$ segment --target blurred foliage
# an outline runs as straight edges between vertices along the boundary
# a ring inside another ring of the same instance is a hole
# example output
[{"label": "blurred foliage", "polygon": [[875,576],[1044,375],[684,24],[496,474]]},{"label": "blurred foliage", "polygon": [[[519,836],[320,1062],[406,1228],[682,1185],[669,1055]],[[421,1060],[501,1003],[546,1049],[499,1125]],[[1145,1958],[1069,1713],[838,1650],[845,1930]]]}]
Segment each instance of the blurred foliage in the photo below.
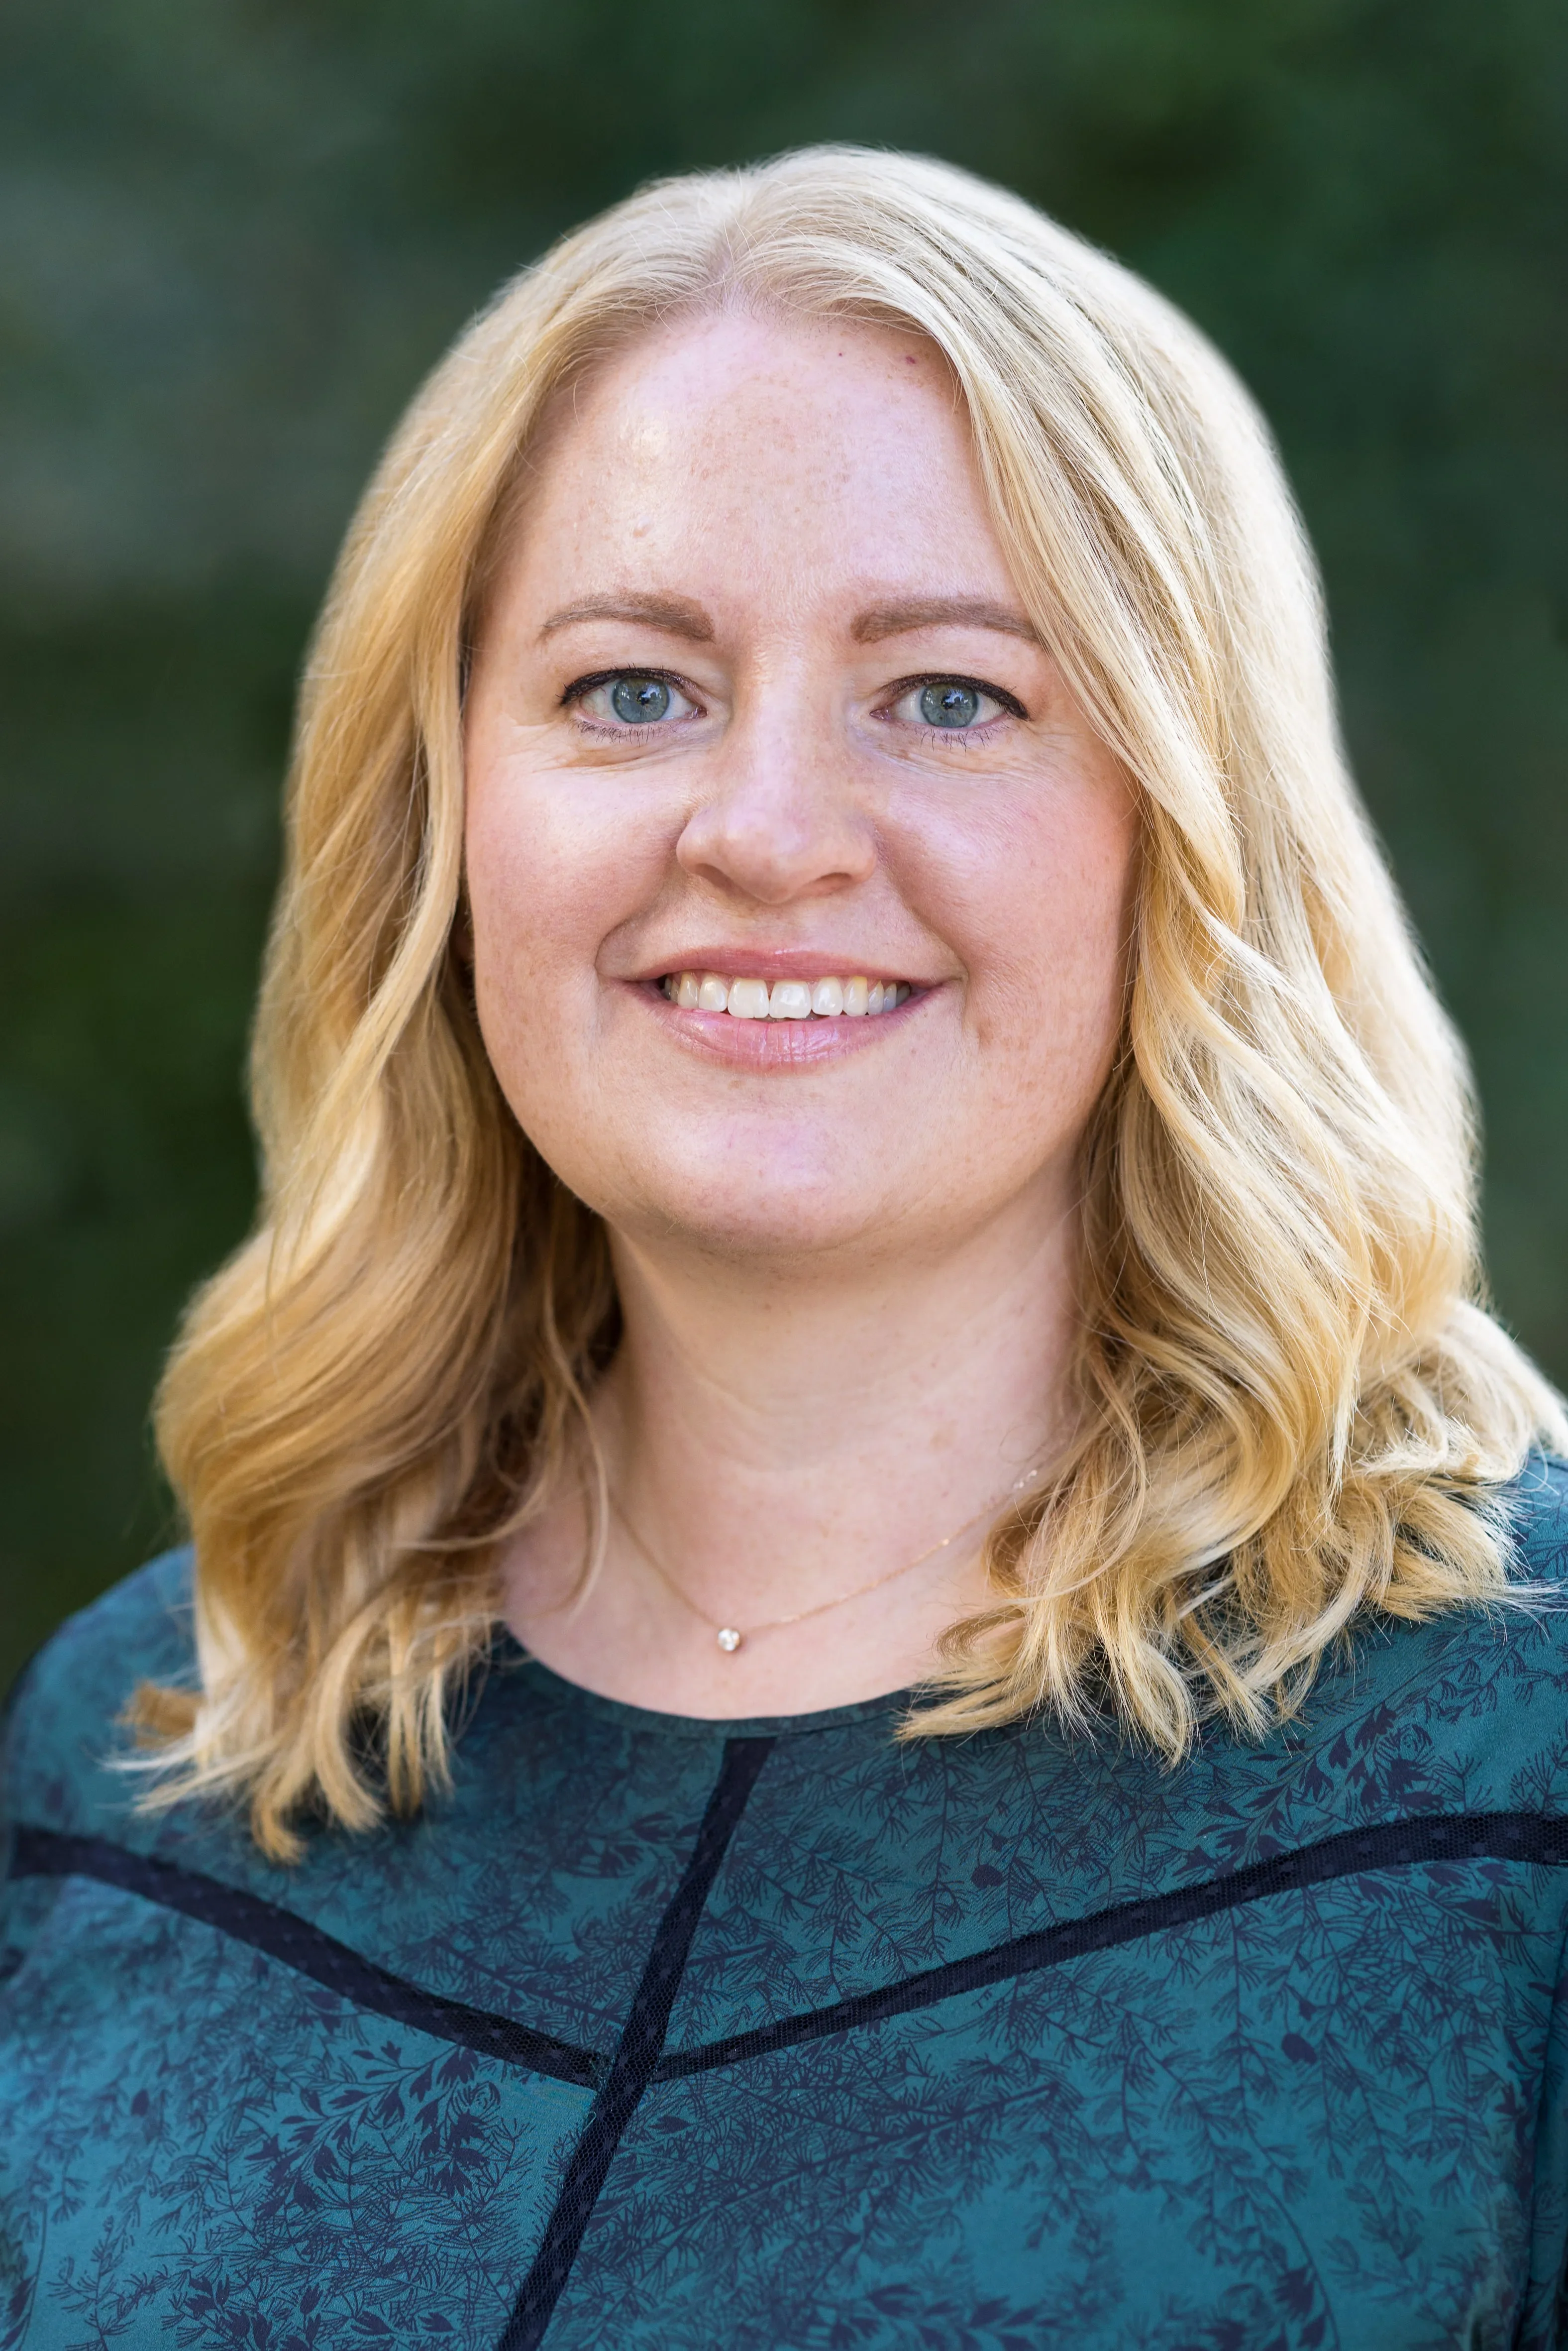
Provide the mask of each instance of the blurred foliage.
[{"label": "blurred foliage", "polygon": [[1491,1260],[1504,1311],[1551,1367],[1568,1372],[1568,1247],[1557,1194],[1568,1154],[1568,822],[1563,786],[1568,736],[1568,16],[1556,0],[9,0],[0,28],[0,1681],[57,1617],[146,1553],[168,1523],[145,1435],[146,1398],[182,1296],[244,1230],[253,1182],[240,1081],[246,1014],[275,852],[275,808],[293,678],[334,545],[377,446],[422,371],[494,284],[563,228],[651,174],[835,136],[936,152],[1007,183],[1133,262],[1191,311],[1241,368],[1274,422],[1326,568],[1353,754],[1447,997],[1473,1044],[1489,1121]]}]

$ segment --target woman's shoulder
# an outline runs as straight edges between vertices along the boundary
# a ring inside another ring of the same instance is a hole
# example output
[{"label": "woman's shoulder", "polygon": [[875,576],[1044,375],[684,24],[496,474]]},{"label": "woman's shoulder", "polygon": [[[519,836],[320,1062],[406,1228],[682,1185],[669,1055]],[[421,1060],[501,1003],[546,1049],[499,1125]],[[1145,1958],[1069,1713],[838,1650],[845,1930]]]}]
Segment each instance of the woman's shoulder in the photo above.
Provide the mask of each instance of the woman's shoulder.
[{"label": "woman's shoulder", "polygon": [[122,1810],[127,1793],[122,1777],[104,1768],[113,1755],[125,1752],[130,1742],[120,1723],[130,1696],[144,1682],[189,1686],[195,1671],[192,1623],[192,1561],[188,1548],[164,1553],[124,1579],[60,1626],[24,1668],[6,1706],[5,1810],[10,1815],[64,1829],[83,1830],[106,1804]]},{"label": "woman's shoulder", "polygon": [[1518,1478],[1503,1489],[1500,1498],[1511,1543],[1515,1580],[1524,1584],[1564,1585],[1564,1601],[1568,1604],[1568,1462],[1555,1457],[1533,1454]]},{"label": "woman's shoulder", "polygon": [[1486,1813],[1568,1811],[1568,1463],[1538,1454],[1486,1499],[1507,1539],[1510,1592],[1496,1604],[1448,1608],[1413,1621],[1369,1611],[1317,1682],[1301,1718],[1279,1735],[1281,1751],[1299,1753],[1334,1809],[1449,1810]]}]

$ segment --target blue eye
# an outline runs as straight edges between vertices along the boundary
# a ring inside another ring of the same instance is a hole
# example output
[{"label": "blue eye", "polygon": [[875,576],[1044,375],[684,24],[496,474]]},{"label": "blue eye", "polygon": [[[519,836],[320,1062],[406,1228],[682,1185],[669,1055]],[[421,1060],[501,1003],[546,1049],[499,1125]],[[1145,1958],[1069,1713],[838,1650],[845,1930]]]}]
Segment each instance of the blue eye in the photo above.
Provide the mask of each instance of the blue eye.
[{"label": "blue eye", "polygon": [[575,707],[586,721],[612,728],[633,727],[668,733],[670,726],[702,715],[698,706],[677,681],[654,673],[631,670],[606,671],[573,682],[562,695],[562,707]]},{"label": "blue eye", "polygon": [[1015,696],[1002,687],[961,677],[939,676],[904,680],[898,690],[898,698],[880,714],[905,726],[957,735],[974,732],[979,742],[989,739],[987,732],[992,724],[1005,716],[1023,721],[1028,714]]},{"label": "blue eye", "polygon": [[947,729],[963,729],[972,726],[980,715],[982,697],[978,688],[963,684],[949,681],[928,684],[919,691],[919,705],[921,719],[930,726]]},{"label": "blue eye", "polygon": [[636,725],[647,724],[665,717],[670,709],[671,695],[668,683],[654,677],[632,674],[618,678],[610,685],[608,700],[616,717],[625,723]]}]

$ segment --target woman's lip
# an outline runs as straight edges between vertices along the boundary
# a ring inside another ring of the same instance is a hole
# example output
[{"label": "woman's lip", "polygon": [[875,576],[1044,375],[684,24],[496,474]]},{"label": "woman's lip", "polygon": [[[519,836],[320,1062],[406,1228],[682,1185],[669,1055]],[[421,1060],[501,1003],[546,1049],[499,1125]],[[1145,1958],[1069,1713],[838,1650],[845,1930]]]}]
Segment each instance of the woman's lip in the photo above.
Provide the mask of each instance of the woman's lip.
[{"label": "woman's lip", "polygon": [[714,973],[727,979],[753,978],[814,981],[817,978],[863,977],[869,981],[910,983],[924,989],[936,983],[920,979],[907,967],[841,955],[830,948],[745,949],[736,946],[679,950],[668,958],[626,976],[632,984],[656,983],[670,975]]},{"label": "woman's lip", "polygon": [[[899,1029],[937,990],[924,987],[888,1011],[857,1018],[843,1016],[778,1020],[737,1019],[726,1012],[711,1013],[675,1006],[654,983],[628,983],[628,992],[659,1019],[672,1039],[702,1058],[739,1068],[784,1070],[811,1067],[867,1049],[881,1034]],[[759,977],[763,974],[735,973],[734,977]]]}]

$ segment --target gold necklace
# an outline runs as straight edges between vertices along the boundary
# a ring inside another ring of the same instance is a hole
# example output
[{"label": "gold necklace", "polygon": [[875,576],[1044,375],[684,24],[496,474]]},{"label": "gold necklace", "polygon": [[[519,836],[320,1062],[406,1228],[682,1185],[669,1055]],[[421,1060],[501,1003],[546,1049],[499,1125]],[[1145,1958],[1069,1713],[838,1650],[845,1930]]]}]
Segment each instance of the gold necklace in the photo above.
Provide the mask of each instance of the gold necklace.
[{"label": "gold necklace", "polygon": [[1037,1483],[1041,1473],[1034,1470],[1019,1479],[1000,1497],[917,1557],[852,1590],[797,1613],[742,1628],[713,1619],[700,1608],[666,1568],[631,1520],[620,1499],[612,1491],[609,1497],[611,1507],[635,1546],[674,1597],[714,1634],[718,1648],[728,1656],[736,1653],[747,1640],[771,1630],[783,1629],[839,1607],[908,1574],[941,1553],[1000,1508],[1002,1500]]}]

